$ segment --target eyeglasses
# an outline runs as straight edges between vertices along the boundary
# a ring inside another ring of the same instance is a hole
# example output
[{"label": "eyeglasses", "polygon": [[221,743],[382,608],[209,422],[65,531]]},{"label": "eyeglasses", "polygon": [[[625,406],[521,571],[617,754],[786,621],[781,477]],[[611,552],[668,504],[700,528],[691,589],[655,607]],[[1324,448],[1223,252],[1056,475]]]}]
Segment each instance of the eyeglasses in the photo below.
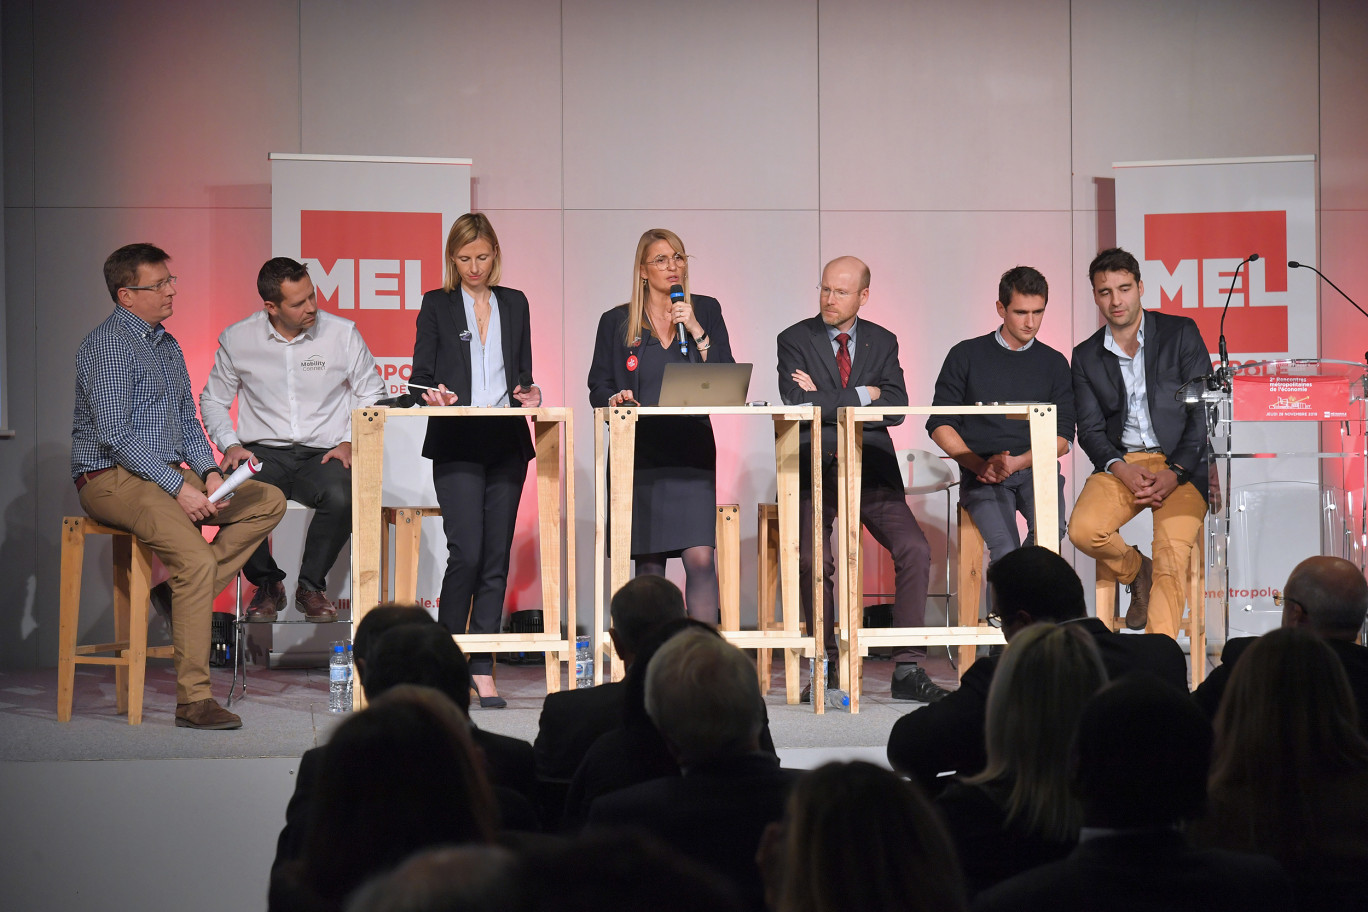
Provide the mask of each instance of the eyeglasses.
[{"label": "eyeglasses", "polygon": [[827,286],[817,286],[821,297],[825,297],[829,296],[838,301],[845,301],[852,297],[855,293],[847,290],[834,289]]},{"label": "eyeglasses", "polygon": [[168,285],[175,286],[177,282],[177,276],[170,275],[165,278],[153,284],[141,286],[122,286],[127,290],[149,290],[157,292],[163,291]]},{"label": "eyeglasses", "polygon": [[1285,593],[1274,593],[1272,599],[1275,607],[1282,609],[1286,603],[1290,603],[1298,605],[1302,605],[1298,600],[1286,596]]},{"label": "eyeglasses", "polygon": [[991,608],[985,618],[989,626],[999,629],[1003,626],[1003,619],[996,608]]},{"label": "eyeglasses", "polygon": [[677,253],[672,256],[660,255],[648,261],[647,264],[652,266],[658,270],[664,271],[670,267],[683,268],[686,264],[689,257],[679,253]]}]

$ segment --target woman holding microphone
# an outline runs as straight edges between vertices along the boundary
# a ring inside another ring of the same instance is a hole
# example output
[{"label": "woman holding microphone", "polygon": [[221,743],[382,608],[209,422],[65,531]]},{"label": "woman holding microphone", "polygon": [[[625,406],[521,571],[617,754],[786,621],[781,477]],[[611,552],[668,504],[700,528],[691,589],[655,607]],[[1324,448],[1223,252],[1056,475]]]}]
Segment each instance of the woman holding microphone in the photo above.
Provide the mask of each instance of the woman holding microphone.
[{"label": "woman holding microphone", "polygon": [[[657,405],[665,364],[680,362],[735,362],[718,300],[689,292],[688,256],[680,238],[668,229],[650,229],[642,235],[637,245],[630,302],[608,310],[600,320],[588,382],[591,405],[597,408],[635,402],[645,406]],[[706,417],[659,416],[640,419],[636,430],[631,549],[636,575],[664,575],[667,558],[681,557],[686,573],[686,603],[689,616],[715,625],[718,621],[719,593],[715,562],[716,486],[716,449],[710,421]],[[676,341],[677,324],[682,324],[688,336],[686,355]],[[672,298],[671,286],[679,286],[683,293]]]},{"label": "woman holding microphone", "polygon": [[[541,391],[533,384],[528,301],[522,292],[497,285],[501,265],[498,241],[488,217],[481,213],[469,213],[455,220],[445,246],[445,280],[442,288],[425,293],[417,320],[411,381],[425,387],[422,400],[432,406],[540,407]],[[534,453],[527,421],[521,417],[440,418],[430,418],[421,455],[433,460],[433,481],[448,543],[448,560],[441,589],[438,619],[452,634],[498,633],[501,623],[518,506],[528,464]],[[468,657],[472,678],[482,708],[502,708],[507,704],[494,688],[492,654],[475,652]]]}]

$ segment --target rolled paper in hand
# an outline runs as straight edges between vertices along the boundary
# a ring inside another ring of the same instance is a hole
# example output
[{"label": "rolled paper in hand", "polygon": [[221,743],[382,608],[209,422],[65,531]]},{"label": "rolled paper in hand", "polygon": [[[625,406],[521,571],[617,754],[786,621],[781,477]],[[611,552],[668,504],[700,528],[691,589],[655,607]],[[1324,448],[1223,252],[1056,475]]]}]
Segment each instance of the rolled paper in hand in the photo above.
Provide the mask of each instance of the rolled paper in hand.
[{"label": "rolled paper in hand", "polygon": [[263,464],[250,458],[240,464],[237,468],[208,499],[210,503],[216,503],[230,496],[234,490],[246,480],[250,479],[261,470]]}]

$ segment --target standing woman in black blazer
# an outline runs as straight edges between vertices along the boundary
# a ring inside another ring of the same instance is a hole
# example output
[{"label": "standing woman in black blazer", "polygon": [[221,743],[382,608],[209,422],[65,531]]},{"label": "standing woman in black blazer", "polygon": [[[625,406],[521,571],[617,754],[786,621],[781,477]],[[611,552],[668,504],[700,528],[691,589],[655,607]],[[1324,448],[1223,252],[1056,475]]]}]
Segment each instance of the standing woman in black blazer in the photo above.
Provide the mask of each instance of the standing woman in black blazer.
[{"label": "standing woman in black blazer", "polygon": [[[433,406],[540,407],[542,393],[531,381],[532,362],[528,301],[521,291],[496,285],[500,275],[500,250],[494,230],[486,215],[472,212],[455,220],[446,242],[444,288],[425,293],[417,321],[411,381],[438,389],[423,391],[424,402]],[[534,453],[527,423],[522,417],[438,418],[429,419],[422,455],[433,460],[433,479],[448,544],[448,560],[441,590],[438,619],[452,633],[497,633],[501,624],[518,505],[529,462]],[[471,653],[468,662],[482,708],[502,708],[507,702],[496,694],[491,653]]]},{"label": "standing woman in black blazer", "polygon": [[[690,293],[687,255],[680,237],[666,229],[650,229],[640,237],[634,261],[631,301],[607,311],[600,320],[588,382],[591,405],[597,408],[635,401],[644,406],[657,405],[665,364],[676,362],[734,363],[727,331],[717,299]],[[686,603],[689,616],[716,625],[719,617],[719,596],[715,560],[716,486],[716,449],[710,421],[705,417],[661,416],[640,419],[636,431],[631,549],[637,575],[664,575],[667,558],[680,557],[686,570]],[[681,322],[690,337],[686,356],[676,342],[676,327]],[[672,302],[669,289],[678,283],[684,289],[683,301]]]}]

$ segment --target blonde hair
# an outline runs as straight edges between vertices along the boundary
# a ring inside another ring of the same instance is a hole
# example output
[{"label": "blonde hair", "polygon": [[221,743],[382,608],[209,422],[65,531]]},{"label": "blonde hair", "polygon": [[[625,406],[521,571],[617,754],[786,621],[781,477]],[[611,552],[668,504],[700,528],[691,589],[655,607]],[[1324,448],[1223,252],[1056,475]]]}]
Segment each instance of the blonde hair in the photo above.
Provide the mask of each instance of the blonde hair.
[{"label": "blonde hair", "polygon": [[1012,638],[993,677],[986,706],[985,735],[988,762],[983,772],[966,782],[977,785],[997,784],[1009,790],[1006,799],[1006,823],[1019,819],[1026,830],[1059,841],[1076,838],[1082,819],[1081,804],[1071,791],[1068,771],[1071,742],[1086,703],[1108,680],[1099,652],[1089,635],[1079,627],[1033,624]]},{"label": "blonde hair", "polygon": [[[628,346],[636,345],[642,337],[647,283],[645,278],[641,276],[641,267],[645,265],[646,250],[657,241],[666,241],[677,254],[687,256],[683,242],[676,233],[668,229],[660,228],[652,228],[643,233],[638,243],[634,262],[632,292],[629,300],[625,334],[625,341]],[[687,303],[692,304],[687,268],[682,277],[682,285]]]},{"label": "blonde hair", "polygon": [[498,285],[501,273],[501,254],[496,234],[488,217],[484,213],[472,212],[461,216],[454,222],[449,232],[445,247],[444,276],[443,290],[453,292],[460,285],[460,277],[455,267],[454,258],[462,248],[480,239],[488,240],[493,249],[493,264],[489,273],[489,286]]}]

